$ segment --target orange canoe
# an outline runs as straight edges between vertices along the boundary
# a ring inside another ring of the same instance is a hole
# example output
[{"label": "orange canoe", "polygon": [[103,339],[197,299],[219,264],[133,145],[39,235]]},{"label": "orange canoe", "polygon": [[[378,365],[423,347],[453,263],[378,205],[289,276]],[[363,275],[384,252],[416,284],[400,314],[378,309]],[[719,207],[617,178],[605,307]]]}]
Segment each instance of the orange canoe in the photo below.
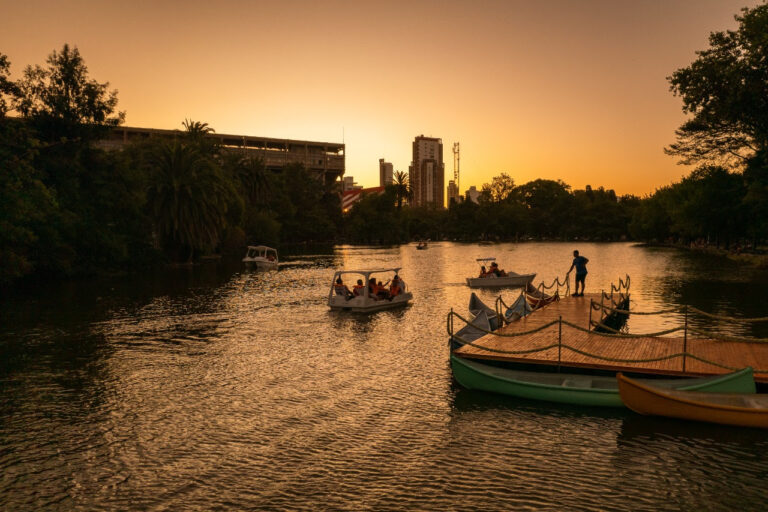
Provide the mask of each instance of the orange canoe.
[{"label": "orange canoe", "polygon": [[689,391],[680,391],[653,387],[626,377],[619,373],[617,377],[620,396],[625,405],[634,411],[646,415],[653,415],[736,426],[768,428],[768,394],[720,393]]}]

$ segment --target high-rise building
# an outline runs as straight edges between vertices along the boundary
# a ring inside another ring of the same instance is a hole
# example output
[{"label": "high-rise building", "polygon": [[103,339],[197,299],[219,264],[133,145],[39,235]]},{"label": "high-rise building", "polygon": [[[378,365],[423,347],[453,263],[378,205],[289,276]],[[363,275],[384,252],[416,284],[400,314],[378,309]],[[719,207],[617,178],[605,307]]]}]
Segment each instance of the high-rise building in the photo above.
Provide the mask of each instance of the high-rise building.
[{"label": "high-rise building", "polygon": [[383,158],[379,160],[379,166],[380,186],[384,187],[393,183],[393,164],[385,161]]},{"label": "high-rise building", "polygon": [[460,198],[457,184],[454,180],[450,180],[447,189],[447,196],[449,206],[452,200],[456,202],[456,203],[460,202]]},{"label": "high-rise building", "polygon": [[412,193],[412,206],[425,206],[429,205],[444,208],[444,193],[445,189],[444,178],[443,148],[441,139],[428,137],[421,135],[416,137],[413,143],[413,155],[411,164],[409,168],[409,181]]},{"label": "high-rise building", "polygon": [[475,188],[477,187],[473,185],[465,192],[465,200],[475,202],[473,203],[478,203],[480,194],[481,192]]}]

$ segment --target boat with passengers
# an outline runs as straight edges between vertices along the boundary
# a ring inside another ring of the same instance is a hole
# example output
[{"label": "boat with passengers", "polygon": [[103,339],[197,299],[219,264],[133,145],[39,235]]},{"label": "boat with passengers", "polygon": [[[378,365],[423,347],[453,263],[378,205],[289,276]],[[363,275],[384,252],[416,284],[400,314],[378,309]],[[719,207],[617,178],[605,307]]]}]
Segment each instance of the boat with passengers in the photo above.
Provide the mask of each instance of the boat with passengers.
[{"label": "boat with passengers", "polygon": [[514,272],[506,272],[498,268],[495,257],[490,257],[486,258],[479,258],[476,260],[481,266],[479,277],[469,277],[465,279],[469,287],[490,287],[494,288],[505,287],[524,287],[530,283],[535,278],[536,274],[518,274]]},{"label": "boat with passengers", "polygon": [[278,254],[275,248],[260,245],[258,246],[248,246],[246,254],[242,261],[248,266],[254,267],[260,270],[268,270],[277,269],[278,265]]},{"label": "boat with passengers", "polygon": [[[358,312],[372,312],[407,305],[413,297],[399,274],[401,267],[366,270],[347,270],[335,272],[331,284],[328,299],[328,304],[331,309]],[[386,282],[381,281],[388,278]]]}]

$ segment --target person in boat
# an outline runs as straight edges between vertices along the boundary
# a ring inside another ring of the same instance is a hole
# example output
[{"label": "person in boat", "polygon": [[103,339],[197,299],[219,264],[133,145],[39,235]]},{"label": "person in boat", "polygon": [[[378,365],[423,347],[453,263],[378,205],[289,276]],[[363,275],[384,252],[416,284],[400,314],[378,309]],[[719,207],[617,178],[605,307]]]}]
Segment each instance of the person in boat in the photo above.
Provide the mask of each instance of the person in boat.
[{"label": "person in boat", "polygon": [[275,256],[271,253],[267,255],[267,260],[271,262],[274,262],[275,260]]},{"label": "person in boat", "polygon": [[[573,253],[574,258],[568,272],[569,273],[575,268],[576,272],[575,277],[575,292],[573,296],[584,296],[585,279],[588,272],[586,266],[589,260],[585,256],[580,256],[578,250],[574,250]],[[579,292],[579,283],[581,283],[581,292]]]},{"label": "person in boat", "polygon": [[508,275],[507,274],[504,270],[499,268],[498,264],[496,262],[492,262],[489,274],[493,274],[497,277],[505,277]]},{"label": "person in boat", "polygon": [[488,276],[488,273],[486,268],[483,264],[481,267],[479,278],[483,278]]},{"label": "person in boat", "polygon": [[349,289],[342,281],[341,277],[338,277],[334,285],[334,288],[336,295],[344,296],[347,300],[351,299],[354,295]]},{"label": "person in boat", "polygon": [[398,275],[395,275],[393,278],[389,288],[389,296],[390,300],[391,300],[398,295],[402,293],[401,285],[400,284],[401,282]]},{"label": "person in boat", "polygon": [[380,299],[390,299],[390,293],[388,287],[390,283],[388,280],[387,283],[381,283],[379,280],[376,284],[376,296]]},{"label": "person in boat", "polygon": [[358,283],[353,286],[353,296],[357,297],[363,295],[363,291],[365,287],[363,283],[362,279],[358,279],[357,282]]},{"label": "person in boat", "polygon": [[371,277],[369,280],[368,293],[369,297],[375,300],[378,300],[382,298],[387,298],[388,293],[385,287],[382,286],[375,278]]}]

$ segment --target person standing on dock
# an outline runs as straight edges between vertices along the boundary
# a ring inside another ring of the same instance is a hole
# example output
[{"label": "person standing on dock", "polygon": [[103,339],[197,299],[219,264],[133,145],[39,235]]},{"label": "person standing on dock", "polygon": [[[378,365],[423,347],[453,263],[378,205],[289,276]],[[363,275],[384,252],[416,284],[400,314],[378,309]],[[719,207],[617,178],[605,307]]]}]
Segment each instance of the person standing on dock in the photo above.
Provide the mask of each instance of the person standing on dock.
[{"label": "person standing on dock", "polygon": [[[570,273],[574,268],[576,269],[575,280],[575,292],[572,296],[583,296],[587,271],[586,265],[589,261],[585,256],[580,256],[578,250],[574,250],[573,253],[574,258],[571,266],[567,273]],[[581,292],[579,292],[579,283],[581,283]]]}]

